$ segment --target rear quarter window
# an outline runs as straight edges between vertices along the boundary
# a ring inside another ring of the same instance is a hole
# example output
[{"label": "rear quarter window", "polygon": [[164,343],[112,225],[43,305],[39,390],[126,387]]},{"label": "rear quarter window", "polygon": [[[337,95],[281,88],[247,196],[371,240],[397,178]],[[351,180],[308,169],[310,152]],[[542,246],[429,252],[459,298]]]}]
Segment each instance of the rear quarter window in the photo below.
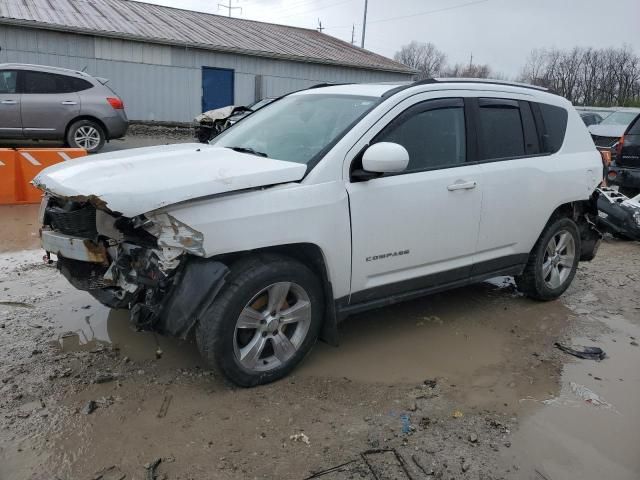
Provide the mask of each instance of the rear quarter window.
[{"label": "rear quarter window", "polygon": [[559,151],[564,141],[567,126],[568,112],[563,108],[542,103],[537,103],[541,115],[542,125],[537,125],[542,139],[543,151],[546,153],[555,153]]}]

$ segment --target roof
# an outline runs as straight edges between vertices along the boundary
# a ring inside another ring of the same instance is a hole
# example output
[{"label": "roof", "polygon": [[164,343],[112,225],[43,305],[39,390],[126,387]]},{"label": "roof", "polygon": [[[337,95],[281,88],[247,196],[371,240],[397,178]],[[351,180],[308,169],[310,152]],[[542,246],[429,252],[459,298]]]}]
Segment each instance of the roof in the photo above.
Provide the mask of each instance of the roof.
[{"label": "roof", "polygon": [[0,70],[14,69],[19,70],[32,70],[48,72],[55,72],[82,77],[86,77],[93,78],[88,73],[76,70],[61,67],[40,65],[21,63],[0,63]]},{"label": "roof", "polygon": [[414,93],[418,91],[459,90],[494,91],[508,93],[523,94],[545,100],[545,102],[554,104],[558,103],[569,103],[566,99],[551,92],[545,88],[518,82],[512,82],[500,80],[468,78],[433,78],[414,82],[385,82],[350,84],[322,84],[294,93],[295,94],[322,94],[326,93],[352,95],[360,95],[386,98],[401,92],[410,90]]},{"label": "roof", "polygon": [[414,73],[411,68],[380,55],[354,46],[337,38],[309,29],[260,22],[174,8],[127,0],[9,0],[0,2],[0,23],[28,26],[166,44],[201,48],[219,51],[279,58],[316,63],[320,63],[410,74]]}]

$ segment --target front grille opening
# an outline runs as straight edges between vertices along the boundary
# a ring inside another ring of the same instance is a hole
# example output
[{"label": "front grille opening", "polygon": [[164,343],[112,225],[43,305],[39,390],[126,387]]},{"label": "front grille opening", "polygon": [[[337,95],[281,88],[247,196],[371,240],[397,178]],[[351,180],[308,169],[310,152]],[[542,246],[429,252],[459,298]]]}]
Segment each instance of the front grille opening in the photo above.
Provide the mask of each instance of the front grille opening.
[{"label": "front grille opening", "polygon": [[45,211],[45,224],[49,225],[55,230],[67,235],[71,235],[83,238],[93,238],[97,237],[96,222],[96,210],[94,206],[88,203],[72,202],[73,201],[64,202],[52,198]]}]

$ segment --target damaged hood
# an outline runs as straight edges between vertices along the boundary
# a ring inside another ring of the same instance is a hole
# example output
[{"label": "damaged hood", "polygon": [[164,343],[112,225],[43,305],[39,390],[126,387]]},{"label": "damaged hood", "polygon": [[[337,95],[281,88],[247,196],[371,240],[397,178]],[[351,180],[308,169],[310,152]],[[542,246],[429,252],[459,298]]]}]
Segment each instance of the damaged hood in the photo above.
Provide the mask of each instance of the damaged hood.
[{"label": "damaged hood", "polygon": [[131,217],[184,201],[228,192],[301,180],[306,172],[307,165],[265,158],[220,147],[194,143],[167,145],[132,149],[90,156],[66,161],[47,168],[35,177],[32,183],[39,188],[56,196],[67,197],[94,198],[110,210]]}]

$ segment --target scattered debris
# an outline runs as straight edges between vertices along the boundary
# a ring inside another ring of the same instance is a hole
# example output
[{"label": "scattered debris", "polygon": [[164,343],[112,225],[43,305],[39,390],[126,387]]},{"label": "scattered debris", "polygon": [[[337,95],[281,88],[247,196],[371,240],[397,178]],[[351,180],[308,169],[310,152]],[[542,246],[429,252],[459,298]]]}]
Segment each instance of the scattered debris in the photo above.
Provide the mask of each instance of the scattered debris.
[{"label": "scattered debris", "polygon": [[166,415],[173,397],[172,395],[165,395],[163,399],[163,401],[157,414],[157,418],[164,418]]},{"label": "scattered debris", "polygon": [[86,403],[81,412],[82,413],[86,415],[88,415],[94,412],[98,407],[97,403],[93,400],[91,400]]},{"label": "scattered debris", "polygon": [[156,472],[157,467],[159,466],[162,461],[162,458],[157,458],[152,462],[145,464],[144,467],[146,471],[145,478],[147,480],[156,480],[157,477]]},{"label": "scattered debris", "polygon": [[459,410],[454,410],[452,413],[452,417],[455,418],[461,418],[465,415]]},{"label": "scattered debris", "polygon": [[0,301],[0,305],[2,305],[12,307],[19,307],[24,308],[33,309],[36,307],[33,305],[25,302],[5,301]]},{"label": "scattered debris", "polygon": [[163,351],[159,348],[158,347],[155,353],[156,359],[161,359],[163,355]]},{"label": "scattered debris", "polygon": [[117,466],[113,465],[103,469],[96,473],[92,478],[92,480],[124,480],[127,475],[120,470]]},{"label": "scattered debris", "polygon": [[415,430],[412,426],[410,422],[410,416],[407,414],[402,414],[400,417],[401,422],[402,426],[401,430],[403,434],[408,434]]},{"label": "scattered debris", "polygon": [[571,346],[565,345],[558,342],[553,344],[559,349],[564,352],[579,358],[585,359],[598,360],[602,360],[606,358],[606,354],[603,350],[598,347],[576,346]]},{"label": "scattered debris", "polygon": [[435,388],[437,385],[437,380],[435,379],[427,379],[423,382],[426,387],[431,388]]},{"label": "scattered debris", "polygon": [[478,436],[477,434],[472,432],[473,433],[470,433],[468,438],[469,442],[473,443],[477,443],[478,441]]},{"label": "scattered debris", "polygon": [[310,446],[310,441],[308,437],[305,433],[301,432],[300,433],[291,435],[290,440],[297,442],[301,442],[307,445],[308,446]]},{"label": "scattered debris", "polygon": [[571,381],[570,385],[571,391],[578,397],[585,401],[585,402],[597,407],[601,407],[609,409],[613,409],[613,406],[609,403],[603,400],[602,398],[585,386],[576,383]]},{"label": "scattered debris", "polygon": [[633,339],[630,343],[630,345],[635,346],[639,346],[638,342],[634,340]]},{"label": "scattered debris", "polygon": [[109,372],[98,372],[94,381],[94,383],[99,384],[110,382],[116,379],[117,375],[114,374]]}]

